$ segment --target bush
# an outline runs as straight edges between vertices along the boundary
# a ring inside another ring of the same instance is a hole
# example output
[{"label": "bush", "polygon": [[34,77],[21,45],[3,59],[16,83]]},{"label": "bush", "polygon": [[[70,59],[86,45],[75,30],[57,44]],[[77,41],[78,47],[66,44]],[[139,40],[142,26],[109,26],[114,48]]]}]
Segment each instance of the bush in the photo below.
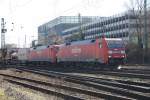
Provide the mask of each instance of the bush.
[{"label": "bush", "polygon": [[141,64],[143,61],[143,49],[138,46],[138,45],[133,43],[129,43],[126,47],[127,61],[127,63],[132,63]]},{"label": "bush", "polygon": [[150,63],[150,49],[148,49],[147,53],[144,58],[144,52],[143,48],[134,43],[130,43],[126,45],[126,49],[127,59],[127,63],[134,64],[143,64],[143,62],[146,63]]}]

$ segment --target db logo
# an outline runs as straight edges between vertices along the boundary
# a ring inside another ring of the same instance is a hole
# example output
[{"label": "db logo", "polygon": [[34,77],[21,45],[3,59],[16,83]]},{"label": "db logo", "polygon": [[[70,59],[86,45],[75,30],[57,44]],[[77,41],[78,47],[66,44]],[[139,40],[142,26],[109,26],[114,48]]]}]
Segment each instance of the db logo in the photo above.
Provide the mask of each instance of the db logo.
[{"label": "db logo", "polygon": [[37,51],[37,54],[41,54],[41,51]]},{"label": "db logo", "polygon": [[71,52],[74,53],[81,53],[81,48],[79,48],[75,47],[77,48],[73,48]]}]

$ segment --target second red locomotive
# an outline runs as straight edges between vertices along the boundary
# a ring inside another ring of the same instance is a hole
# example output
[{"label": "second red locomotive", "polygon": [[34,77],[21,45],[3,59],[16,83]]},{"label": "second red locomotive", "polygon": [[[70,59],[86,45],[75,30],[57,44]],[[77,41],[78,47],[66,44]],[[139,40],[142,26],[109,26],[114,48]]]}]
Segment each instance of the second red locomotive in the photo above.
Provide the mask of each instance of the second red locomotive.
[{"label": "second red locomotive", "polygon": [[47,46],[41,46],[34,48],[36,47],[29,49],[31,50],[27,53],[28,57],[28,63],[34,63],[41,64],[56,63],[57,62],[56,59],[57,61],[56,55],[58,51],[58,46],[56,45],[49,45]]}]

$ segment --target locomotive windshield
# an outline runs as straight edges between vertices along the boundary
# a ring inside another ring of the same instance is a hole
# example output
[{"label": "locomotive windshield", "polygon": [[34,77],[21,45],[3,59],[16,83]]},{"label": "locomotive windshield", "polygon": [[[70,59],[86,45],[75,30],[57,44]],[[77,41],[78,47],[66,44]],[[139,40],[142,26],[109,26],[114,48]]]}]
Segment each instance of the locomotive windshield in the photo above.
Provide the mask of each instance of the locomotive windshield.
[{"label": "locomotive windshield", "polygon": [[124,48],[124,44],[122,40],[109,40],[108,42],[107,40],[108,47],[111,48]]}]

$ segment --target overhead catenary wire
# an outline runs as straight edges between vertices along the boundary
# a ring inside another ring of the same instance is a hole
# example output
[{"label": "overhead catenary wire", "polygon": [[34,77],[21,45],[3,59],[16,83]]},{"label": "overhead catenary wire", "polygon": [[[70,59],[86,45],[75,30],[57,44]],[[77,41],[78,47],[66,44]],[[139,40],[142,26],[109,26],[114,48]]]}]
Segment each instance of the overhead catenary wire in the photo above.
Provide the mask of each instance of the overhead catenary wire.
[{"label": "overhead catenary wire", "polygon": [[[67,15],[72,14],[75,12],[77,13],[77,14],[82,12],[83,11],[87,10],[88,12],[88,8],[91,7],[95,7],[95,5],[98,5],[99,1],[99,0],[83,0],[82,1],[72,7],[61,12],[60,11],[58,16],[56,13],[55,17],[57,17],[63,14]],[[100,0],[101,2],[101,3],[106,0],[101,0]],[[98,6],[99,8],[102,6]],[[85,1],[86,1],[86,2],[85,3]]]},{"label": "overhead catenary wire", "polygon": [[15,5],[18,7],[22,7],[27,5],[31,3],[33,0],[29,0],[24,3],[19,5],[20,4]]}]

